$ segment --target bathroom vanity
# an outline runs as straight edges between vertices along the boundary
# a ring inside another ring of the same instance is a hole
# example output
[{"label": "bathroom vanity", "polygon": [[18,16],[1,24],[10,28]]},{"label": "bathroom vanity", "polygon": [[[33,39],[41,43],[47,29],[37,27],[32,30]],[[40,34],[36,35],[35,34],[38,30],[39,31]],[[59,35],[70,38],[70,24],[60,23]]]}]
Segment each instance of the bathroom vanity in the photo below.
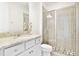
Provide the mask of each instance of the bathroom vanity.
[{"label": "bathroom vanity", "polygon": [[40,39],[40,35],[33,34],[31,35],[22,35],[18,37],[9,37],[0,39],[0,56],[40,56],[41,54],[41,46],[40,48],[41,43]]}]

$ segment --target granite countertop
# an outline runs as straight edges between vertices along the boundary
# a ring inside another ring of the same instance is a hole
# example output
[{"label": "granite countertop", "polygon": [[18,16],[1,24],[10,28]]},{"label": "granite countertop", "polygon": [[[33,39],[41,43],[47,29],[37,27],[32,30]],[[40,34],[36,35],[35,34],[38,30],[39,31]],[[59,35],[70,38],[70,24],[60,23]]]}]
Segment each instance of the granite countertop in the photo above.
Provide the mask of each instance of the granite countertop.
[{"label": "granite countertop", "polygon": [[21,42],[27,41],[32,39],[33,38],[39,37],[41,36],[37,34],[33,34],[29,35],[31,34],[25,34],[27,35],[16,36],[12,36],[8,37],[0,38],[0,48],[8,46],[14,44]]}]

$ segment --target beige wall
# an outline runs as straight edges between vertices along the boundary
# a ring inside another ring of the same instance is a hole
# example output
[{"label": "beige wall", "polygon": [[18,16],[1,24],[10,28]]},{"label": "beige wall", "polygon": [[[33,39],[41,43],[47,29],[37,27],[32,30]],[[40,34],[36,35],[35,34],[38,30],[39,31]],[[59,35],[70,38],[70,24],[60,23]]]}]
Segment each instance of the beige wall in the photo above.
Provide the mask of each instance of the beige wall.
[{"label": "beige wall", "polygon": [[47,24],[48,36],[48,43],[53,46],[55,46],[55,40],[56,42],[55,37],[55,11],[53,10],[48,12],[51,16],[52,17],[48,17],[47,20]]},{"label": "beige wall", "polygon": [[42,11],[43,9],[43,34],[42,32],[43,36],[43,43],[48,43],[48,36],[47,23],[47,17],[46,17],[48,13],[46,9],[43,7]]},{"label": "beige wall", "polygon": [[76,52],[78,56],[79,54],[79,3],[76,3]]}]

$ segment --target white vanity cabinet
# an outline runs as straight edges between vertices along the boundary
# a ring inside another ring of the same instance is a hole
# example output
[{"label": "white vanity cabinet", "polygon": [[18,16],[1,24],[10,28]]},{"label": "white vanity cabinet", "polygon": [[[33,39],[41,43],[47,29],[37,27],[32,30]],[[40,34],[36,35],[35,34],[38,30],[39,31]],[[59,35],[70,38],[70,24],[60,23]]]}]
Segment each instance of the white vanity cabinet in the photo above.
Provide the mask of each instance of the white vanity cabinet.
[{"label": "white vanity cabinet", "polygon": [[24,38],[26,39],[23,39],[23,41],[17,41],[16,43],[12,43],[12,45],[10,44],[9,46],[5,46],[1,49],[0,50],[0,56],[40,56],[41,54],[41,45],[40,36],[38,36],[28,39]]}]

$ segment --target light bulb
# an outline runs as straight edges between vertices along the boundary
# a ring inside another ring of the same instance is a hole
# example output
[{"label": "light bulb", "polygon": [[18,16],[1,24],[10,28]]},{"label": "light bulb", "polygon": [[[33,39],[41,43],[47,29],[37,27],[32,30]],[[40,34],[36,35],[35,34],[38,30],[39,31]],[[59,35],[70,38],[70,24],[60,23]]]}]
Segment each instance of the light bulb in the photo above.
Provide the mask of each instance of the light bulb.
[{"label": "light bulb", "polygon": [[51,18],[52,17],[49,13],[49,15],[47,15],[47,18]]}]

